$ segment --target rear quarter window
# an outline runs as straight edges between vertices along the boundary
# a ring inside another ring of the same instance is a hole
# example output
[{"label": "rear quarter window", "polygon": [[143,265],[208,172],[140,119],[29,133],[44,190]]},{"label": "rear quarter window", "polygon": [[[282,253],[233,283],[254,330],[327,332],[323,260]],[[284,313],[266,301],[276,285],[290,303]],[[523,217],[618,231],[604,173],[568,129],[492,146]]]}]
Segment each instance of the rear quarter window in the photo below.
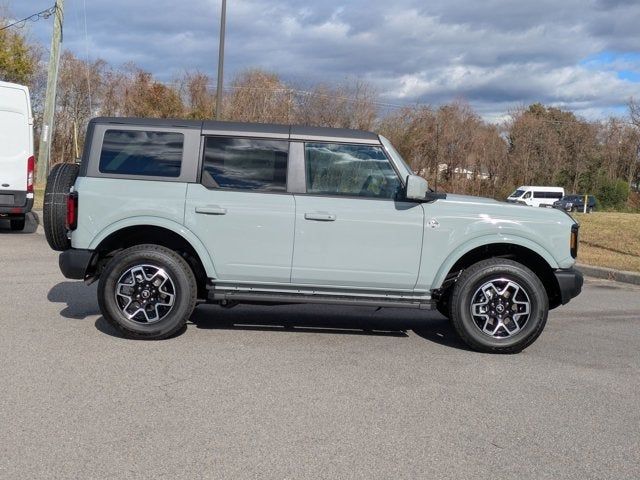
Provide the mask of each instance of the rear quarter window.
[{"label": "rear quarter window", "polygon": [[172,132],[129,130],[107,130],[104,135],[98,168],[101,173],[125,175],[164,177],[179,177],[181,172],[182,157],[184,145],[184,134]]}]

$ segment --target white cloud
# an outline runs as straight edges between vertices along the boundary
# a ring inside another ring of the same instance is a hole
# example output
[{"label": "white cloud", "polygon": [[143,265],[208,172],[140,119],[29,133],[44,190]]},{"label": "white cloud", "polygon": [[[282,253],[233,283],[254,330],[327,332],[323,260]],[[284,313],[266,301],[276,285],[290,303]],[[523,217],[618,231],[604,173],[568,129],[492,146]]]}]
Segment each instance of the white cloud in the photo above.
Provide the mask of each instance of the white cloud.
[{"label": "white cloud", "polygon": [[[236,0],[229,2],[226,71],[230,76],[243,69],[259,65],[298,83],[339,81],[352,76],[372,81],[388,103],[424,102],[438,104],[463,97],[486,118],[498,118],[512,107],[537,101],[569,108],[590,118],[610,114],[633,95],[640,98],[640,84],[619,78],[617,70],[638,71],[638,57],[617,55],[626,52],[640,52],[640,37],[636,34],[640,19],[640,2],[633,0],[534,0],[515,2],[511,0],[486,0],[478,3],[465,0],[396,0],[365,0],[305,2],[290,0]],[[177,3],[171,0],[112,0],[108,2],[87,2],[91,57],[100,57],[117,64],[134,61],[166,81],[187,69],[197,69],[215,75],[220,0],[193,0]],[[66,46],[84,57],[85,40],[80,18],[81,0],[69,0],[67,10]],[[46,0],[15,1],[8,4],[17,17],[46,4]],[[45,21],[33,25],[34,35],[48,45],[49,27]],[[599,52],[614,52],[606,63],[598,57]]]}]

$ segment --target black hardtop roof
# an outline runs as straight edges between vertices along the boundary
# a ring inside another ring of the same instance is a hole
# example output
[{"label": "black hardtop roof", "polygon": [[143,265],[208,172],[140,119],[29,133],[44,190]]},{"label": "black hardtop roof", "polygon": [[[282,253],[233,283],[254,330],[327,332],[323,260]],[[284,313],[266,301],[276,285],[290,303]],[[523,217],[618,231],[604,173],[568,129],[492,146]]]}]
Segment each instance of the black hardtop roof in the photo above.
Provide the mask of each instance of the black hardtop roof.
[{"label": "black hardtop roof", "polygon": [[285,138],[293,140],[330,140],[342,142],[371,143],[379,143],[378,135],[372,132],[360,130],[340,128],[316,127],[297,125],[269,124],[265,123],[235,122],[205,120],[161,119],[118,117],[98,117],[91,120],[92,124],[104,124],[176,128],[189,128],[200,129],[204,135],[235,135],[265,138]]}]

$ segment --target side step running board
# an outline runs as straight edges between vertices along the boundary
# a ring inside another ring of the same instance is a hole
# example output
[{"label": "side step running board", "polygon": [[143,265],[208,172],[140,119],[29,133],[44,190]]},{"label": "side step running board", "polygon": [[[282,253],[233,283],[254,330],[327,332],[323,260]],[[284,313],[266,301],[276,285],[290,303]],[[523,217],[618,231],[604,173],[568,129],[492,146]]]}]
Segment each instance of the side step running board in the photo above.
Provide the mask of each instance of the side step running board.
[{"label": "side step running board", "polygon": [[318,291],[306,291],[286,292],[281,290],[272,292],[264,289],[250,289],[239,287],[234,288],[224,287],[213,287],[208,294],[209,301],[220,302],[256,303],[274,303],[327,304],[395,308],[408,308],[430,310],[435,309],[430,297],[423,296],[381,295],[369,295],[363,294],[349,295]]}]

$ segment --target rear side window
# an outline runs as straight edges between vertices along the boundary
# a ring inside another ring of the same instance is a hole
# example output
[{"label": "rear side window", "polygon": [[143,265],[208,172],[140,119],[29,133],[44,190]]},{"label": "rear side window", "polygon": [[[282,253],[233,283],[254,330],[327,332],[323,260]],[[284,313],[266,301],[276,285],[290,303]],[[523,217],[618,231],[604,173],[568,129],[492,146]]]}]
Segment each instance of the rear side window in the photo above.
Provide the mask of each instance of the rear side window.
[{"label": "rear side window", "polygon": [[534,198],[543,199],[558,199],[562,198],[562,193],[560,192],[559,192],[538,191],[534,192]]},{"label": "rear side window", "polygon": [[203,166],[202,184],[209,188],[215,188],[275,192],[286,192],[286,185],[289,142],[285,140],[264,140],[244,138],[216,137],[207,137],[205,141],[205,154]]},{"label": "rear side window", "polygon": [[184,140],[184,134],[172,132],[118,130],[106,130],[104,137],[99,166],[100,172],[114,174],[165,177],[180,177]]}]

